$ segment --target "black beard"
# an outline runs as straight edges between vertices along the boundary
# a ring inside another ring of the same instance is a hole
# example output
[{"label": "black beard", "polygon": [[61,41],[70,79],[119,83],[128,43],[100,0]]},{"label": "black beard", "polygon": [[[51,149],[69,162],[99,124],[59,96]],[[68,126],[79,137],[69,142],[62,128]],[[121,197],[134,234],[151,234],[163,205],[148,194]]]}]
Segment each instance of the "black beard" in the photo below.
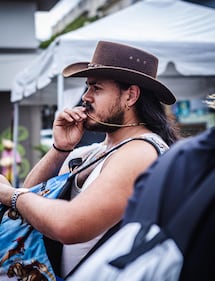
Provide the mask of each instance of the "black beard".
[{"label": "black beard", "polygon": [[[112,133],[121,128],[116,126],[111,126],[112,123],[113,124],[122,125],[124,122],[124,112],[122,111],[118,111],[118,112],[111,116],[111,117],[104,119],[103,120],[96,117],[95,118],[102,122],[107,123],[107,125],[98,123],[91,124],[87,122],[87,119],[84,123],[84,127],[85,129],[90,131],[101,132]],[[110,125],[108,125],[109,123]]]}]

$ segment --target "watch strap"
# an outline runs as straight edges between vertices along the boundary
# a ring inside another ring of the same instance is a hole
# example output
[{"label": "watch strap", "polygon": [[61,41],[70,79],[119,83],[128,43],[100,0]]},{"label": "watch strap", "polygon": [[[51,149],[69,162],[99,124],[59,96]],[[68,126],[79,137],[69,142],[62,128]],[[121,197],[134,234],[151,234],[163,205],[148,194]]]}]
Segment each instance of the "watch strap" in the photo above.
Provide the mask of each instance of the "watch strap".
[{"label": "watch strap", "polygon": [[25,188],[19,188],[15,191],[14,192],[11,198],[11,208],[16,211],[17,211],[16,205],[18,197],[23,194],[26,193],[30,192],[29,189]]}]

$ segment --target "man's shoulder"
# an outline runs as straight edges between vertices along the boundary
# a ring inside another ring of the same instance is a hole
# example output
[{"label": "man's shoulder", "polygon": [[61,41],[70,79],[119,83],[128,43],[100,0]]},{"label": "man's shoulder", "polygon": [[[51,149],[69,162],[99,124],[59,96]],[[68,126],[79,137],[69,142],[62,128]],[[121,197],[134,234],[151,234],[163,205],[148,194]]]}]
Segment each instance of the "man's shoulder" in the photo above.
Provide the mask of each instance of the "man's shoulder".
[{"label": "man's shoulder", "polygon": [[142,134],[141,137],[142,137],[144,141],[145,140],[152,144],[155,148],[157,150],[158,154],[162,154],[169,149],[169,146],[167,144],[158,134],[154,133],[144,133],[146,134]]}]

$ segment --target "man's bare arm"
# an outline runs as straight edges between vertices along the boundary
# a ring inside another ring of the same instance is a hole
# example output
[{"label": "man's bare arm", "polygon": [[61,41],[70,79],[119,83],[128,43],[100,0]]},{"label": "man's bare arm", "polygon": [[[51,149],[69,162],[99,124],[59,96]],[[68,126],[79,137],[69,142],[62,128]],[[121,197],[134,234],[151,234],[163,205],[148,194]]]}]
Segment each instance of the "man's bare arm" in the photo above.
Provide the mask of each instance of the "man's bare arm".
[{"label": "man's bare arm", "polygon": [[155,150],[149,143],[139,143],[142,141],[137,141],[126,145],[110,157],[96,180],[83,192],[78,196],[68,203],[63,200],[56,200],[46,199],[31,193],[27,193],[20,196],[17,201],[17,206],[19,211],[33,226],[46,235],[51,238],[59,240],[64,243],[75,243],[88,241],[112,226],[122,218],[129,196],[132,194],[134,181],[138,175],[150,165],[157,157]]}]

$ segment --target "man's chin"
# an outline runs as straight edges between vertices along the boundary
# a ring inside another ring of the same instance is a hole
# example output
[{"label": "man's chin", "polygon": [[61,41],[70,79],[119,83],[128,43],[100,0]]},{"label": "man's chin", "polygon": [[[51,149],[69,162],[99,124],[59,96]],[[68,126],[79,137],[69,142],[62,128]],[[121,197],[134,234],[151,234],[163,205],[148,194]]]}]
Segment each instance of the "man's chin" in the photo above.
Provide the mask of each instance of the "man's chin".
[{"label": "man's chin", "polygon": [[99,132],[104,133],[112,133],[118,130],[119,128],[106,125],[96,123],[92,124],[93,123],[89,124],[87,121],[85,124],[84,122],[84,128],[89,131]]},{"label": "man's chin", "polygon": [[106,130],[106,126],[96,123],[86,122],[84,124],[84,129],[88,130],[89,131],[101,132],[105,132]]}]

